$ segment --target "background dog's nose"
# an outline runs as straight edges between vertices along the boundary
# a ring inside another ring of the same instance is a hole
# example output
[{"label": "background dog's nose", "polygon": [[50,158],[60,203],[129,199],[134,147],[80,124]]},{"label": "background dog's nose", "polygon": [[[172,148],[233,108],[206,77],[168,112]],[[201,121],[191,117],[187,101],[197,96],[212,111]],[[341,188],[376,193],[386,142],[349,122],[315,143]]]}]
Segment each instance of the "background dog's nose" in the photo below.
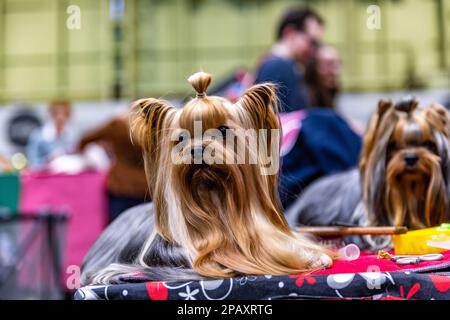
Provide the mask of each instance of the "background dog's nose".
[{"label": "background dog's nose", "polygon": [[404,159],[406,163],[408,166],[412,166],[416,164],[418,160],[418,159],[417,155],[413,154],[408,154],[406,155],[405,155]]}]

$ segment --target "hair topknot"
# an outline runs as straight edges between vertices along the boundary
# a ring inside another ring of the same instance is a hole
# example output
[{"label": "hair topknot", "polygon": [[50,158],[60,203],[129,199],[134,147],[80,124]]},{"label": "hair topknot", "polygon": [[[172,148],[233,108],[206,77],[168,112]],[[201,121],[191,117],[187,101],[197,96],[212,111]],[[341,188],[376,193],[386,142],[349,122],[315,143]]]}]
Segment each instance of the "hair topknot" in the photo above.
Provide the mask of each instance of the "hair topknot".
[{"label": "hair topknot", "polygon": [[189,77],[188,80],[189,82],[193,87],[197,93],[197,97],[203,97],[206,95],[206,91],[211,82],[212,78],[210,74],[203,72],[197,72]]}]

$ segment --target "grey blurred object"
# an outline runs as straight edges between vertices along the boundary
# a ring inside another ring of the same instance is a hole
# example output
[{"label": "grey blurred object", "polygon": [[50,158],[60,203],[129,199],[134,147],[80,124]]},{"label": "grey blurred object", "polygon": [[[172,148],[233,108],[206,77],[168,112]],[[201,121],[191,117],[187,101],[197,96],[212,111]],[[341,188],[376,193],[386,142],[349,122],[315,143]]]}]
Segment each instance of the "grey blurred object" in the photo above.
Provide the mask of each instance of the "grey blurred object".
[{"label": "grey blurred object", "polygon": [[62,262],[65,234],[66,214],[52,214],[20,215],[3,212],[0,216],[0,300],[20,299],[45,300],[55,300],[64,299],[65,294],[62,282]]},{"label": "grey blurred object", "polygon": [[7,125],[7,134],[9,142],[17,148],[21,149],[25,148],[28,142],[28,138],[34,130],[42,126],[42,122],[36,111],[28,106],[23,105],[19,105],[9,118]]},{"label": "grey blurred object", "polygon": [[313,182],[285,212],[285,216],[288,223],[292,228],[301,225],[320,226],[343,225],[351,225],[355,226],[364,224],[364,216],[358,215],[355,212],[361,199],[361,193],[359,175],[358,169],[354,169],[337,174],[324,177]]},{"label": "grey blurred object", "polygon": [[[356,168],[351,170],[321,178],[313,182],[285,212],[286,219],[291,228],[302,225],[311,226],[367,226],[369,222],[367,210],[365,209],[362,199],[359,170]],[[349,236],[342,239],[347,243],[354,243],[362,250],[369,250],[374,251],[380,249],[389,247],[391,245],[390,236]]]}]

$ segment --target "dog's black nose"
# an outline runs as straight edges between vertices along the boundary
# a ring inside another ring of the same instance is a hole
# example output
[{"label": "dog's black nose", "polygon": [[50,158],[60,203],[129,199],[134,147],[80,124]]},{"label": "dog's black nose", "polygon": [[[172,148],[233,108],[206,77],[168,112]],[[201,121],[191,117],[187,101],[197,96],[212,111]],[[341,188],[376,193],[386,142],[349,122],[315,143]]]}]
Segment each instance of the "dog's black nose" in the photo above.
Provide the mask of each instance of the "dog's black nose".
[{"label": "dog's black nose", "polygon": [[191,155],[194,156],[200,156],[202,155],[205,148],[204,146],[196,146],[191,148]]},{"label": "dog's black nose", "polygon": [[404,159],[407,165],[409,166],[413,166],[417,163],[418,159],[417,155],[413,154],[409,154],[405,155]]}]

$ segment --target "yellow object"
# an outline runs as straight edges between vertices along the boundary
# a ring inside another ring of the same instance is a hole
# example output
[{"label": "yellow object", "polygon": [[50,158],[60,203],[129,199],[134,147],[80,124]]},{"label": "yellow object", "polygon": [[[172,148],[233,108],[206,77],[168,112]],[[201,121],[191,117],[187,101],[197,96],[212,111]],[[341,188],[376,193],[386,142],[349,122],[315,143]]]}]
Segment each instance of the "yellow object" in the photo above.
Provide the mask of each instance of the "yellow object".
[{"label": "yellow object", "polygon": [[446,249],[429,246],[426,241],[438,242],[441,241],[448,241],[450,238],[450,229],[445,227],[445,223],[442,226],[430,228],[423,229],[414,231],[410,231],[404,234],[397,235],[393,235],[393,240],[394,250],[396,255],[417,255],[435,253],[439,253],[447,250]]}]

